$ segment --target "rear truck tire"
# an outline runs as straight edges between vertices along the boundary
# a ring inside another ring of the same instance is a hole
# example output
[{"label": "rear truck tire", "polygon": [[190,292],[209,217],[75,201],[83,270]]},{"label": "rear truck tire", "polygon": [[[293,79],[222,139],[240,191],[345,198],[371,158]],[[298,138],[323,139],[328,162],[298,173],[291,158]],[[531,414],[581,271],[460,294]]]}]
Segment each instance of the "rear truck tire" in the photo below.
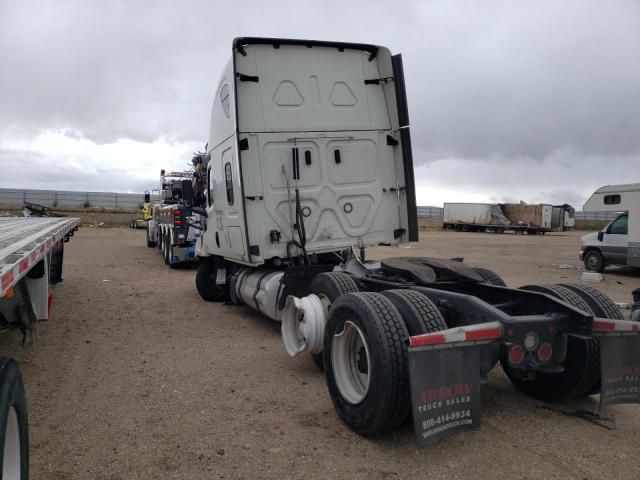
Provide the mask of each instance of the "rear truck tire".
[{"label": "rear truck tire", "polygon": [[482,282],[485,283],[496,286],[501,286],[505,287],[507,286],[503,279],[497,274],[492,270],[480,267],[474,267],[473,269],[486,281]]},{"label": "rear truck tire", "polygon": [[150,236],[149,225],[147,225],[146,230],[146,243],[147,247],[152,248],[156,246],[156,242],[150,239]]},{"label": "rear truck tire", "polygon": [[163,233],[163,245],[162,254],[164,263],[167,265],[169,264],[168,253],[168,249],[169,243],[170,241],[168,232]]},{"label": "rear truck tire", "polygon": [[[566,359],[563,363],[564,370],[560,372],[537,372],[533,379],[524,380],[517,375],[517,371],[511,368],[503,356],[500,360],[504,371],[516,388],[528,395],[537,399],[551,402],[572,400],[588,394],[600,380],[600,345],[598,339],[594,338],[586,340],[568,335]],[[557,298],[587,313],[591,313],[589,306],[581,297],[571,290],[561,285],[527,285],[519,288],[526,290],[544,293]]]},{"label": "rear truck tire", "polygon": [[220,285],[216,284],[216,280],[218,267],[217,267],[214,259],[210,258],[204,258],[200,263],[196,275],[196,287],[199,294],[205,301],[216,302],[223,302],[229,299],[229,295],[228,284]]},{"label": "rear truck tire", "polygon": [[624,317],[621,311],[615,303],[606,295],[596,288],[586,285],[564,283],[560,285],[569,289],[580,295],[583,299],[590,307],[594,315],[598,317],[620,320],[624,320]]},{"label": "rear truck tire", "polygon": [[[575,284],[559,284],[573,291],[581,297],[589,305],[591,313],[596,317],[620,320],[625,320],[621,311],[613,301],[606,295],[599,290],[591,286]],[[599,376],[597,381],[587,393],[587,395],[593,395],[599,393],[601,389],[601,378]]]},{"label": "rear truck tire", "polygon": [[[342,295],[359,291],[358,286],[350,275],[342,272],[326,272],[319,274],[312,279],[307,294],[314,294],[318,296],[325,310],[327,319],[331,309],[331,306],[336,299]],[[322,352],[315,354],[311,354],[314,364],[318,367],[320,371],[324,371],[323,356]]]},{"label": "rear truck tire", "polygon": [[585,267],[587,270],[600,273],[604,271],[605,265],[604,258],[601,253],[597,250],[592,249],[588,251],[584,255],[584,260],[583,260]]},{"label": "rear truck tire", "polygon": [[424,295],[416,291],[405,289],[395,289],[381,292],[382,295],[389,299],[400,313],[406,327],[410,336],[439,331],[447,329],[445,320],[437,306],[428,298]]},{"label": "rear truck tire", "polygon": [[0,477],[4,480],[16,480],[27,479],[29,474],[29,461],[28,420],[25,392],[20,372],[14,360],[9,358],[0,358],[0,452],[3,452],[0,467]]},{"label": "rear truck tire", "polygon": [[343,294],[334,304],[325,329],[324,341],[325,377],[332,402],[340,419],[355,432],[365,436],[385,433],[393,430],[404,421],[410,411],[410,390],[407,347],[405,341],[409,335],[401,315],[391,301],[380,293],[365,292]]}]

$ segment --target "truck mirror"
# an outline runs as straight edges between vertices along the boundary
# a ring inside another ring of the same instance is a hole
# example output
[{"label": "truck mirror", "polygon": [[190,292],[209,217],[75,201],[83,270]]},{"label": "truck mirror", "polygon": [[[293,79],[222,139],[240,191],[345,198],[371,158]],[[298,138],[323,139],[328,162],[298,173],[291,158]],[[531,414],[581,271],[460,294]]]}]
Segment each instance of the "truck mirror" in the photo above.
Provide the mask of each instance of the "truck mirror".
[{"label": "truck mirror", "polygon": [[144,203],[150,203],[150,192],[145,192],[144,197]]},{"label": "truck mirror", "polygon": [[187,206],[193,206],[193,186],[191,180],[182,180],[182,195],[183,203]]},{"label": "truck mirror", "polygon": [[597,235],[598,242],[599,241],[603,241],[604,236],[604,232],[603,231],[599,231]]}]

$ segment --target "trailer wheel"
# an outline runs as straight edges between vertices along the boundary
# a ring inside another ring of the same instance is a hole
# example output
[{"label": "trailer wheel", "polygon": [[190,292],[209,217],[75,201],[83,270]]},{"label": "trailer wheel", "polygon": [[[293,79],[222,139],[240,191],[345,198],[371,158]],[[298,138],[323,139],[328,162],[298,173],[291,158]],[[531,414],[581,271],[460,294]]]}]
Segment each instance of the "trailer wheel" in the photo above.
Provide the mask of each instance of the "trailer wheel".
[{"label": "trailer wheel", "polygon": [[410,336],[439,331],[447,329],[445,320],[437,306],[428,298],[419,292],[407,289],[396,289],[384,291],[380,293],[392,302],[401,315]]},{"label": "trailer wheel", "polygon": [[[621,311],[613,301],[606,295],[599,290],[591,286],[574,284],[559,284],[573,291],[580,296],[588,304],[593,315],[602,318],[607,318],[619,320],[625,320]],[[593,395],[599,393],[601,389],[600,376],[598,376],[598,380],[587,393],[587,395]]]},{"label": "trailer wheel", "polygon": [[201,261],[196,274],[196,287],[199,294],[205,301],[218,302],[222,302],[228,300],[229,296],[227,285],[218,285],[216,282],[217,273],[218,269],[213,259],[205,259]]},{"label": "trailer wheel", "polygon": [[149,225],[147,225],[146,230],[146,241],[147,247],[151,248],[156,247],[156,242],[150,239],[150,230]]},{"label": "trailer wheel", "polygon": [[325,329],[324,344],[324,355],[327,360],[325,374],[328,389],[335,408],[342,421],[353,430],[362,435],[372,435],[391,431],[404,421],[408,414],[410,406],[410,395],[407,348],[404,342],[409,334],[400,314],[389,299],[379,293],[367,292],[343,294],[334,304]]},{"label": "trailer wheel", "polygon": [[0,452],[2,452],[2,461],[0,465],[1,479],[6,480],[16,480],[27,479],[29,467],[28,456],[28,423],[25,393],[21,376],[15,361],[9,358],[0,358]]},{"label": "trailer wheel", "polygon": [[[538,372],[532,380],[524,380],[518,376],[516,371],[509,366],[505,359],[501,357],[501,362],[503,369],[516,388],[528,395],[544,401],[560,401],[574,399],[589,393],[600,380],[600,350],[599,341],[594,338],[587,340],[569,336],[567,340],[567,353],[562,372],[552,373]],[[591,313],[589,306],[579,295],[564,286],[556,285],[528,285],[519,288],[527,290],[544,293],[555,297],[587,313]]]},{"label": "trailer wheel", "polygon": [[502,278],[492,270],[480,267],[473,267],[473,270],[477,272],[485,281],[482,283],[485,283],[496,286],[502,286],[506,287],[506,284]]},{"label": "trailer wheel", "polygon": [[[342,295],[359,291],[358,286],[350,275],[342,272],[327,272],[316,275],[311,282],[307,294],[314,294],[318,296],[325,310],[326,319],[328,318],[333,302]],[[324,370],[323,357],[322,352],[315,354],[311,354],[314,364],[322,371]]]}]

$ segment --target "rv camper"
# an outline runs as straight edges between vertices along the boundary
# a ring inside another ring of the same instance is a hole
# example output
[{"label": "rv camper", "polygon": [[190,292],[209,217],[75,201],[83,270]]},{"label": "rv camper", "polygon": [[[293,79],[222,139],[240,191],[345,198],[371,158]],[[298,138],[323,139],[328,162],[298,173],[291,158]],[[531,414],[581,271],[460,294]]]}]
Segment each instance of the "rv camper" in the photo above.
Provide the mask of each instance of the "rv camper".
[{"label": "rv camper", "polygon": [[588,270],[600,272],[608,265],[624,265],[640,267],[640,183],[601,187],[590,197],[583,207],[583,211],[614,212],[620,213],[615,219],[599,232],[590,234],[582,237],[581,244],[580,257]]}]

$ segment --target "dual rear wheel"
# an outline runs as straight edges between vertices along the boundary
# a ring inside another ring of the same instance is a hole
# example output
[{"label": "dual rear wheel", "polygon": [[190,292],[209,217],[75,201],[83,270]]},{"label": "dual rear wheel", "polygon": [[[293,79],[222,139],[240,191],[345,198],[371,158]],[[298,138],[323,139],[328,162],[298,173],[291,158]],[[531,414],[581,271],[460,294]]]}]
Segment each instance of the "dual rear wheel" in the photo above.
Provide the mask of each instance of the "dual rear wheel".
[{"label": "dual rear wheel", "polygon": [[409,336],[443,330],[446,326],[444,319],[435,305],[425,296],[415,291],[398,289],[380,293],[370,292],[351,292],[339,296],[331,305],[324,338],[323,355],[326,382],[334,406],[341,420],[355,431],[363,435],[372,435],[391,431],[401,424],[410,413],[410,391],[408,365],[408,349],[405,342]]},{"label": "dual rear wheel", "polygon": [[[510,367],[504,358],[501,359],[503,369],[516,388],[528,395],[544,401],[563,401],[575,399],[582,396],[600,393],[600,344],[597,338],[584,339],[568,335],[567,342],[567,353],[560,372],[537,372],[533,379],[523,379],[516,370]],[[611,299],[598,290],[590,286],[574,284],[559,284],[555,285],[528,285],[520,288],[546,294],[557,298],[595,317],[617,319],[623,319],[622,313]]]}]

